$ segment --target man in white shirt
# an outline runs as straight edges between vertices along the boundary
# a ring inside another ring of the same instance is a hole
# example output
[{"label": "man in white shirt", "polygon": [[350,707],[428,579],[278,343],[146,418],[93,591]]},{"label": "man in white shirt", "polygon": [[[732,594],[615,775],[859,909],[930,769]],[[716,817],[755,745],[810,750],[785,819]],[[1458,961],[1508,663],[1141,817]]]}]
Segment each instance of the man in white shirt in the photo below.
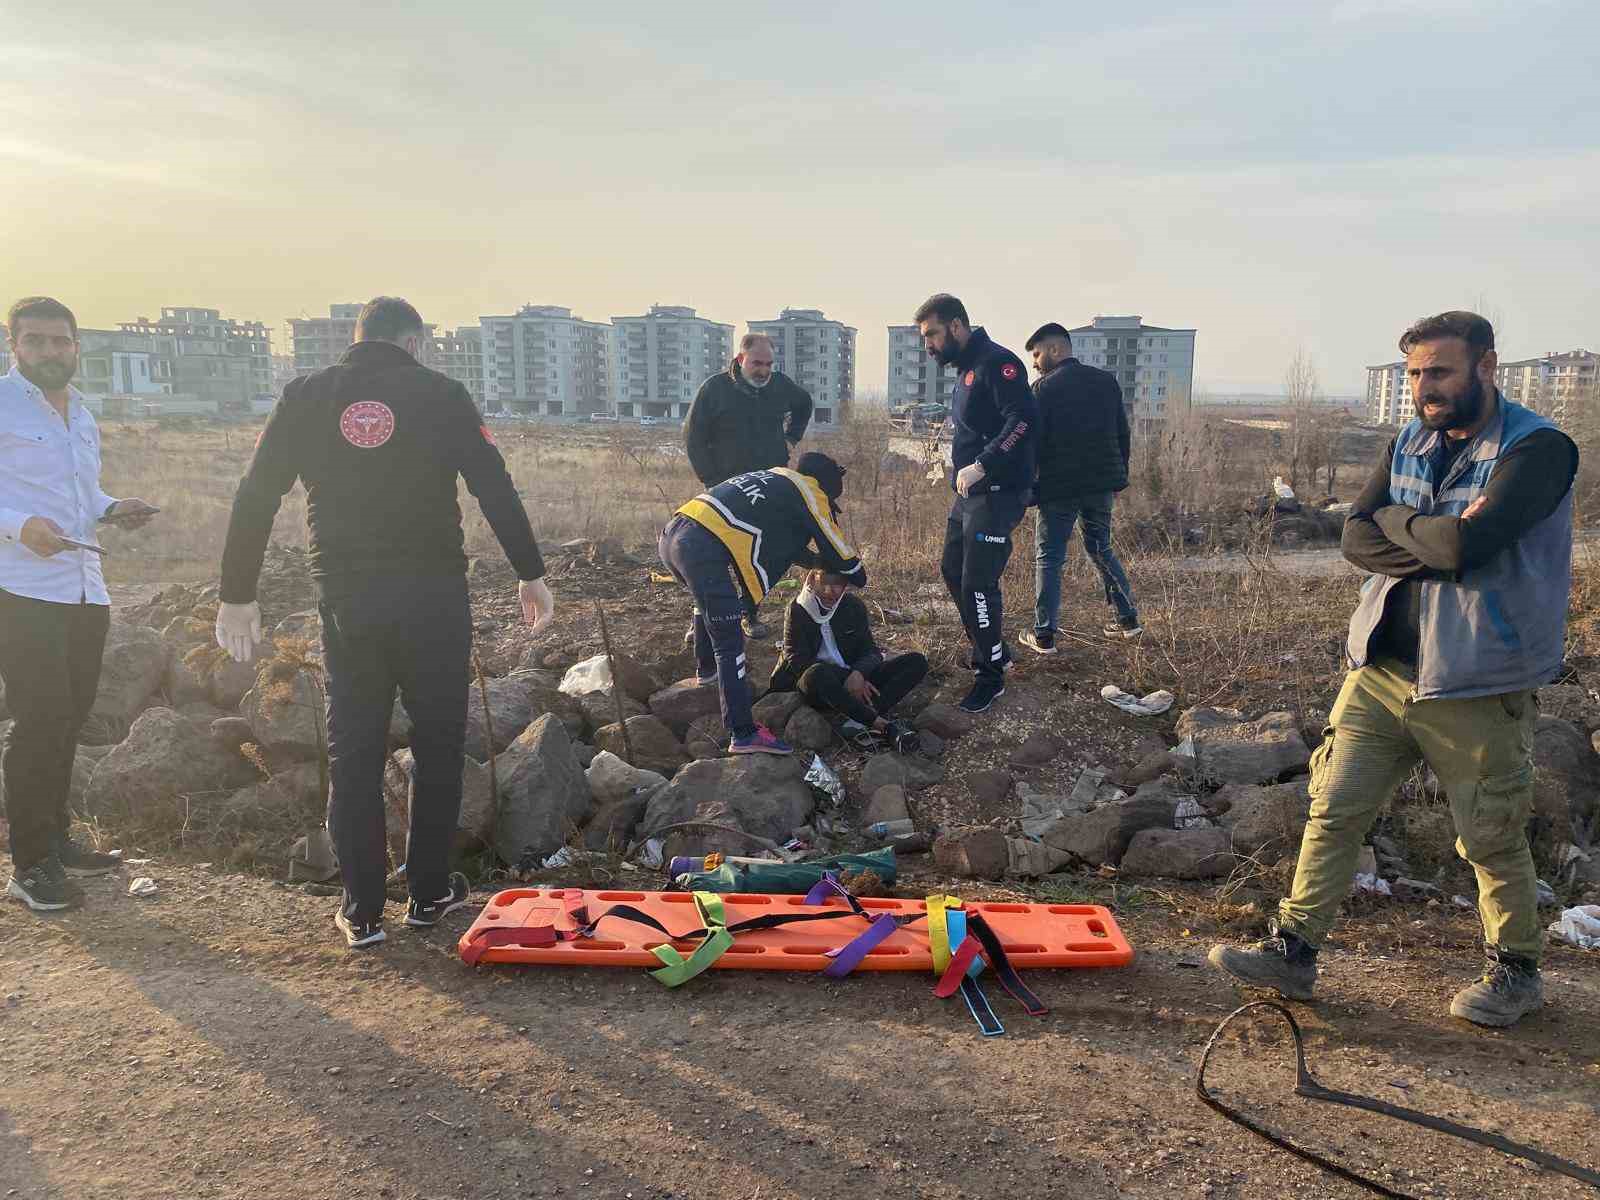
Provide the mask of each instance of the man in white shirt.
[{"label": "man in white shirt", "polygon": [[78,331],[74,316],[60,301],[31,296],[15,303],[6,320],[16,365],[0,381],[0,674],[13,719],[3,756],[5,803],[14,868],[7,893],[42,913],[80,905],[84,893],[69,877],[110,873],[120,860],[82,847],[70,839],[69,785],[79,732],[94,703],[109,623],[109,600],[98,554],[81,546],[98,544],[96,524],[107,521],[129,529],[144,525],[156,511],[142,500],[115,500],[99,489],[100,447],[96,423],[70,382],[78,366]]}]

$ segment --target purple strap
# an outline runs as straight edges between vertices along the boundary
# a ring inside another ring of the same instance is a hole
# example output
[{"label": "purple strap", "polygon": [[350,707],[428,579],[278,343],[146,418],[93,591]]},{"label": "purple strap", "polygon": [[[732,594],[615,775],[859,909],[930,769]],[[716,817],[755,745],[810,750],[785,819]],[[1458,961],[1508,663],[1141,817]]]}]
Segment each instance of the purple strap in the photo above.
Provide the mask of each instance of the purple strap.
[{"label": "purple strap", "polygon": [[843,947],[827,952],[827,956],[834,960],[823,972],[826,976],[837,979],[847,976],[863,961],[871,951],[900,928],[892,915],[884,913],[872,921],[867,930]]}]

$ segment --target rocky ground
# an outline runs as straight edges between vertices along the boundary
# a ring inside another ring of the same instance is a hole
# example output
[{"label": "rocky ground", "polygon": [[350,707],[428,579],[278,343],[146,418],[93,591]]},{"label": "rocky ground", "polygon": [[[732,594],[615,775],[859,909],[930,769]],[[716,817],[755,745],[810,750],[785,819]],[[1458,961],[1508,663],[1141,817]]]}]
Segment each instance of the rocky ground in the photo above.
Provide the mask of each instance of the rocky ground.
[{"label": "rocky ground", "polygon": [[[486,894],[513,878],[650,887],[659,877],[626,860],[657,838],[665,855],[799,839],[814,850],[859,849],[865,824],[905,816],[940,834],[930,853],[903,857],[899,890],[1106,903],[1141,953],[1129,970],[1037,974],[1052,1017],[1033,1022],[995,998],[1009,1036],[980,1040],[966,1014],[906,976],[825,982],[721,972],[672,994],[634,972],[467,971],[452,955],[464,919],[428,937],[396,933],[381,954],[350,959],[336,942],[314,853],[301,846],[295,888],[282,884],[291,844],[318,825],[323,793],[314,595],[299,554],[274,549],[263,577],[265,663],[238,669],[207,650],[214,590],[173,586],[117,614],[102,690],[73,778],[92,835],[124,847],[161,890],[146,901],[97,884],[89,911],[44,923],[11,906],[0,912],[0,958],[8,984],[0,1024],[0,1184],[21,1196],[173,1195],[249,1196],[810,1195],[836,1189],[957,1197],[1008,1185],[1016,1195],[1339,1195],[1334,1183],[1222,1123],[1189,1098],[1198,1044],[1239,997],[1201,965],[1208,938],[1252,934],[1284,880],[1307,808],[1306,769],[1337,671],[1320,672],[1320,688],[1262,688],[1256,707],[1205,707],[1217,688],[1189,687],[1166,715],[1130,717],[1098,695],[1128,650],[1068,638],[1058,659],[1021,661],[998,708],[975,720],[951,707],[965,685],[956,634],[934,600],[879,611],[882,641],[928,652],[936,671],[905,707],[924,735],[920,754],[859,753],[792,697],[763,700],[760,715],[807,752],[791,760],[731,760],[719,754],[715,691],[685,683],[687,598],[615,544],[578,542],[550,554],[561,614],[553,633],[531,644],[517,626],[513,579],[495,560],[472,566],[482,684],[473,688],[459,856]],[[1470,878],[1450,857],[1448,823],[1421,775],[1378,826],[1366,865],[1392,896],[1357,895],[1328,962],[1325,1004],[1307,1010],[1315,1066],[1330,1084],[1386,1095],[1595,1162],[1600,984],[1593,953],[1553,950],[1549,1010],[1511,1034],[1485,1034],[1442,1016],[1449,995],[1477,966]],[[1484,1195],[1529,1182],[1521,1168],[1448,1142],[1286,1099],[1282,1040],[1260,1033],[1243,1040],[1220,1077],[1272,1118],[1415,1195]],[[1538,735],[1539,810],[1534,830],[1555,901],[1600,900],[1600,853],[1588,854],[1600,791],[1600,703],[1579,675],[1546,693]],[[600,652],[597,603],[615,640],[620,686],[574,696],[560,690],[568,669]],[[406,714],[396,705],[389,789],[398,834],[409,774]],[[818,753],[847,788],[843,805],[822,801],[802,777]],[[96,1131],[92,1154],[65,1133],[64,1116]],[[765,679],[774,649],[752,646],[752,677]],[[564,845],[584,852],[573,867],[541,868]]]}]

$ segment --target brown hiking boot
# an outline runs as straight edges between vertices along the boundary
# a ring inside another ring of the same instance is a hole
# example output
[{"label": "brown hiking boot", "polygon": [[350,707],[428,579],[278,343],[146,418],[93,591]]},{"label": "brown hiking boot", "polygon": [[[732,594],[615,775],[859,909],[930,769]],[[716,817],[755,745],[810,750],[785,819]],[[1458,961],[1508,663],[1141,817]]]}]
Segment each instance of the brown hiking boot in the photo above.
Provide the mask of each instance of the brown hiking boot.
[{"label": "brown hiking boot", "polygon": [[1536,960],[1490,951],[1484,974],[1478,980],[1459,991],[1452,1000],[1450,1014],[1479,1025],[1498,1028],[1512,1025],[1524,1016],[1541,1008],[1545,999],[1542,980]]},{"label": "brown hiking boot", "polygon": [[1208,955],[1209,962],[1244,984],[1273,989],[1288,999],[1311,1001],[1317,975],[1316,958],[1317,951],[1295,933],[1280,929],[1274,922],[1267,938],[1245,947],[1218,945],[1212,947]]}]

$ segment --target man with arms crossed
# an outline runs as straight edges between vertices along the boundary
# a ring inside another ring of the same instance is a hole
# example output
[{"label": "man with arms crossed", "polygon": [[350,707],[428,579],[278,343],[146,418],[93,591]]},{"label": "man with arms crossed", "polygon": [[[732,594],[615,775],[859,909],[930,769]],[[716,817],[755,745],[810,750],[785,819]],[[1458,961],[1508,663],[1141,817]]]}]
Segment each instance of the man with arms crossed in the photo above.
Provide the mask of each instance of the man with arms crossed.
[{"label": "man with arms crossed", "polygon": [[1418,414],[1393,440],[1348,517],[1343,536],[1344,557],[1370,573],[1349,626],[1347,675],[1312,763],[1311,806],[1290,896],[1282,901],[1270,937],[1250,947],[1215,946],[1209,961],[1237,978],[1296,999],[1312,998],[1317,956],[1352,882],[1359,847],[1382,805],[1420,760],[1429,764],[1448,792],[1458,854],[1474,867],[1488,964],[1482,977],[1454,995],[1451,1014],[1484,1026],[1509,1026],[1544,1003],[1535,869],[1526,834],[1533,799],[1532,736],[1538,713],[1536,690],[1561,672],[1571,571],[1572,493],[1578,455],[1574,442],[1547,420],[1497,392],[1493,327],[1477,314],[1452,310],[1417,322],[1399,339]]}]

